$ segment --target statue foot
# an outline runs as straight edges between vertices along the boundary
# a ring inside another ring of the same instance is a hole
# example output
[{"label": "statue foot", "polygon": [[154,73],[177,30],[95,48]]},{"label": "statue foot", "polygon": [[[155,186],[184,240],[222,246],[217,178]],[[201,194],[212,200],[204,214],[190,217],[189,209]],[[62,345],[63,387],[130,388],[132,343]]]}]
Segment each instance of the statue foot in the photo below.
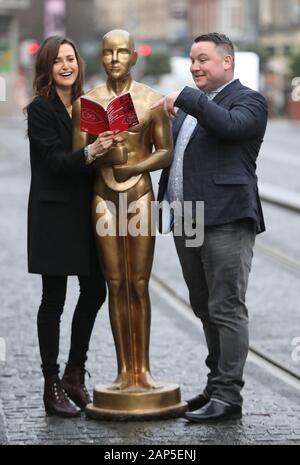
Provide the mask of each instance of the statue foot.
[{"label": "statue foot", "polygon": [[131,372],[125,372],[120,374],[119,374],[115,381],[113,383],[110,387],[111,390],[121,390],[128,389],[133,383],[133,376]]},{"label": "statue foot", "polygon": [[149,371],[144,371],[146,372],[142,372],[135,375],[135,385],[144,390],[153,389],[158,389],[162,387],[162,386],[153,379]]},{"label": "statue foot", "polygon": [[161,385],[154,381],[149,371],[145,371],[147,372],[143,372],[136,374],[131,373],[133,372],[126,372],[119,374],[115,381],[110,387],[111,390],[123,391],[132,392],[137,392],[146,391],[154,389],[158,389],[162,387]]}]

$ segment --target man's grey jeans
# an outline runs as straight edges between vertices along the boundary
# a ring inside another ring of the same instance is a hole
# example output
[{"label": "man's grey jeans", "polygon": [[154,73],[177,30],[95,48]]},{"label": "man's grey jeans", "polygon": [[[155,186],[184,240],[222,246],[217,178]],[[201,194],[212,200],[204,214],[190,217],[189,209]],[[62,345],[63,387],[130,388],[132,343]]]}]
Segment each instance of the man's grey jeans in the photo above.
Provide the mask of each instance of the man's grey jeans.
[{"label": "man's grey jeans", "polygon": [[185,247],[185,237],[173,236],[185,280],[189,290],[190,302],[194,312],[202,321],[208,349],[208,356],[205,362],[210,370],[204,394],[231,404],[242,405],[242,397],[240,392],[244,384],[243,377],[243,371],[248,351],[249,340],[248,335],[248,313],[245,301],[245,297],[253,253],[253,249],[255,238],[255,224],[250,218],[231,223],[215,226],[206,226],[204,232],[204,241],[201,247]]}]

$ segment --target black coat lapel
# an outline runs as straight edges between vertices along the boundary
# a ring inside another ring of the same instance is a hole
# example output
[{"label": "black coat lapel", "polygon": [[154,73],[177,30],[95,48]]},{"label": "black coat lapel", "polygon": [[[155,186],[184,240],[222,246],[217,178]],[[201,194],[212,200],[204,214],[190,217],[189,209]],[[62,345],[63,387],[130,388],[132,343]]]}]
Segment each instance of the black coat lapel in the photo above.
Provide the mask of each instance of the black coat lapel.
[{"label": "black coat lapel", "polygon": [[51,103],[56,113],[59,120],[66,128],[71,134],[72,130],[72,121],[63,103],[57,94],[52,101],[51,99]]}]

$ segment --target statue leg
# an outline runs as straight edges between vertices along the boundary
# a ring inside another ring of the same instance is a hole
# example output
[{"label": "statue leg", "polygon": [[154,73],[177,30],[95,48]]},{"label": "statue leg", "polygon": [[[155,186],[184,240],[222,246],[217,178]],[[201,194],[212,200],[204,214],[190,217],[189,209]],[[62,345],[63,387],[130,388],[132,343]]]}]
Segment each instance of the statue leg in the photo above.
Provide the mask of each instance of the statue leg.
[{"label": "statue leg", "polygon": [[[118,217],[115,209],[99,196],[95,196],[93,209],[96,228],[97,245],[104,275],[109,287],[109,304],[110,320],[116,349],[118,365],[118,376],[112,388],[136,390],[154,388],[159,387],[152,378],[150,373],[149,350],[151,311],[148,287],[152,266],[155,238],[151,233],[151,202],[154,198],[151,191],[139,198],[137,205],[141,214],[139,218],[140,223],[146,224],[146,229],[142,227],[144,235],[129,234],[122,236],[118,235]],[[128,224],[134,222],[135,214],[128,214]],[[103,235],[104,225],[107,225],[108,235]]]},{"label": "statue leg", "polygon": [[[126,283],[124,279],[125,259],[123,251],[123,242],[124,238],[113,233],[117,231],[117,218],[116,213],[110,205],[98,195],[95,195],[93,202],[93,220],[95,227],[97,248],[104,276],[107,282],[109,291],[109,307],[110,321],[116,349],[118,368],[118,376],[114,384],[115,389],[123,389],[133,384],[133,366],[128,316],[127,294]],[[109,235],[101,235],[105,226]]]},{"label": "statue leg", "polygon": [[155,241],[155,236],[151,236],[151,201],[154,200],[152,192],[149,192],[138,199],[137,204],[139,214],[135,217],[134,213],[128,216],[129,231],[130,233],[130,224],[136,225],[138,218],[139,220],[140,229],[142,234],[137,236],[130,234],[128,236],[128,262],[130,266],[129,274],[130,280],[131,305],[130,312],[131,332],[133,339],[132,343],[134,354],[133,358],[134,362],[134,384],[140,388],[155,388],[159,387],[152,378],[150,373],[149,350],[150,337],[151,315],[151,308],[149,294],[149,282],[152,266]]}]

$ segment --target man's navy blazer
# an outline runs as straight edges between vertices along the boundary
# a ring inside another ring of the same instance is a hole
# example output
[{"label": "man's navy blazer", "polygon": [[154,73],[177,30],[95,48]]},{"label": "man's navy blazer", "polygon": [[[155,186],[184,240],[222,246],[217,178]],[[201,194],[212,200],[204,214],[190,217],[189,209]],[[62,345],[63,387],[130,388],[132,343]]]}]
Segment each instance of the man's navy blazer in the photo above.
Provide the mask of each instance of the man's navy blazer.
[{"label": "man's navy blazer", "polygon": [[[252,218],[256,223],[258,233],[265,230],[263,215],[257,187],[256,161],[265,132],[267,120],[267,105],[263,96],[257,92],[242,85],[238,79],[229,84],[211,101],[200,90],[187,87],[181,92],[175,102],[175,106],[179,108],[173,123],[173,129],[174,147],[183,122],[187,114],[194,116],[198,122],[185,150],[183,162],[183,188],[184,200],[193,202],[193,212],[195,207],[195,201],[204,201],[204,219],[205,225],[217,225],[224,224],[245,218]],[[160,180],[158,200],[163,200],[169,177],[170,167],[163,170]]]}]

